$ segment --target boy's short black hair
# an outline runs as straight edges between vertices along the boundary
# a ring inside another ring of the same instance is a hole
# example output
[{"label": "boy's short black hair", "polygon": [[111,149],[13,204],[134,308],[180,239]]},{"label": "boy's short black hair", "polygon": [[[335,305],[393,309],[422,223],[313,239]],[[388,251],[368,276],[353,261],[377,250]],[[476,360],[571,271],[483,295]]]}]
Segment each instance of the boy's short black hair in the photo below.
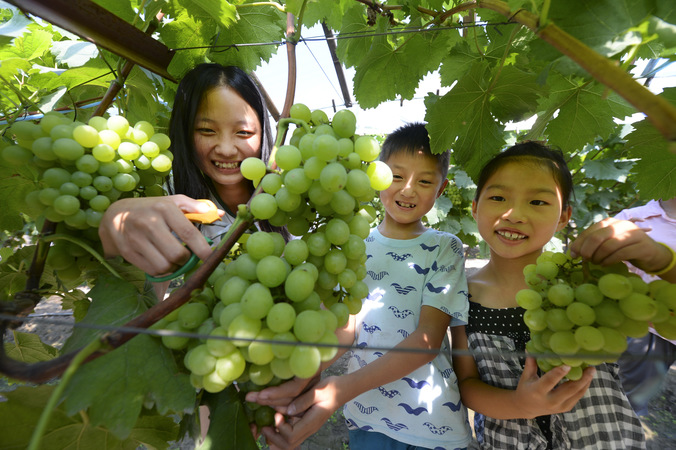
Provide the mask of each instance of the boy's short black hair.
[{"label": "boy's short black hair", "polygon": [[422,150],[424,154],[436,159],[437,167],[442,176],[442,180],[446,179],[449,168],[450,151],[447,150],[439,154],[433,154],[431,150],[429,135],[424,123],[414,122],[403,126],[390,133],[383,144],[380,155],[380,160],[385,162],[393,155],[402,152],[412,155],[416,154]]}]

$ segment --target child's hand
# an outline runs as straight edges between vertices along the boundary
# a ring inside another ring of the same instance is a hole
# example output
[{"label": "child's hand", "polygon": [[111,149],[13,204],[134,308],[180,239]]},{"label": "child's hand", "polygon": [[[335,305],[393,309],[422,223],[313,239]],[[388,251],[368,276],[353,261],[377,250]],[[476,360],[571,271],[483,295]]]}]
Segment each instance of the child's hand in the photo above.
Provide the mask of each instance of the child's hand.
[{"label": "child's hand", "polygon": [[543,415],[555,414],[570,411],[584,394],[587,390],[595,373],[595,368],[589,367],[584,370],[583,375],[579,380],[566,382],[559,384],[571,368],[564,366],[559,366],[549,371],[540,378],[537,374],[537,365],[534,358],[528,357],[516,391],[516,399],[515,403],[521,407],[524,418],[533,418]]},{"label": "child's hand", "polygon": [[277,386],[269,387],[259,391],[251,391],[246,394],[245,401],[254,402],[263,405],[267,405],[272,407],[284,414],[286,413],[286,407],[298,396],[316,384],[319,380],[319,373],[316,377],[303,379],[299,378],[295,378]]},{"label": "child's hand", "polygon": [[319,429],[343,403],[338,394],[342,391],[337,385],[341,377],[327,377],[315,385],[312,389],[295,399],[287,408],[288,415],[301,417],[292,417],[289,421],[281,423],[277,421],[276,431],[268,426],[262,430],[267,442],[271,449],[279,448],[286,449],[298,446]]},{"label": "child's hand", "polygon": [[646,234],[646,229],[639,228],[633,221],[619,220],[612,218],[608,218],[593,225],[581,233],[577,239],[570,245],[572,256],[580,256],[596,264],[603,265],[610,265],[622,261],[627,261],[636,267],[647,272],[654,272],[666,267],[671,261],[671,255],[668,249],[656,242]]}]

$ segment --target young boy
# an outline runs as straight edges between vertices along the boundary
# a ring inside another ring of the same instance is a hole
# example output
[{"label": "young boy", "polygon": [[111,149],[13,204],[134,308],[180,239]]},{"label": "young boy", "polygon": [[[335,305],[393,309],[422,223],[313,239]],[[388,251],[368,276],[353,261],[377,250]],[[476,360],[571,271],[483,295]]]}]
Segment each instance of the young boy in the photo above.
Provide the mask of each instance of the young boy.
[{"label": "young boy", "polygon": [[[278,423],[276,432],[270,428],[263,431],[271,447],[296,446],[316,431],[341,405],[350,430],[350,449],[397,448],[466,448],[471,439],[466,410],[460,400],[456,377],[451,366],[447,327],[466,324],[468,309],[467,291],[462,244],[455,235],[426,228],[421,220],[444,191],[449,162],[448,152],[438,155],[431,154],[428,134],[423,124],[415,123],[401,127],[388,136],[383,146],[380,159],[389,165],[393,173],[393,185],[379,194],[386,213],[382,221],[366,240],[369,294],[359,314],[351,317],[348,325],[337,333],[341,343],[356,346],[351,352],[347,375],[326,377],[297,399],[289,398],[306,386],[310,380],[297,380],[247,396],[248,400],[275,406],[290,405],[277,409],[291,416],[303,412],[302,418],[292,423]],[[294,383],[296,391],[290,395]]]}]

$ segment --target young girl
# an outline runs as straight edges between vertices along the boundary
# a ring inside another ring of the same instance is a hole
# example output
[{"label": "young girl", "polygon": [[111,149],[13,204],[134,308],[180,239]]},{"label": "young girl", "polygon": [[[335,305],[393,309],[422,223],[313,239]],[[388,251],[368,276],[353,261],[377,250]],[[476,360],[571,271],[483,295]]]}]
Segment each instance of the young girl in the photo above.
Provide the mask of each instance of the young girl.
[{"label": "young girl", "polygon": [[[113,203],[104,215],[99,231],[106,257],[121,255],[129,262],[151,275],[159,275],[173,272],[187,260],[191,253],[172,235],[172,231],[202,260],[212,252],[203,235],[214,239],[223,234],[234,220],[237,205],[246,203],[254,192],[253,184],[241,175],[240,163],[248,157],[257,156],[267,163],[272,146],[272,136],[264,100],[252,79],[238,67],[225,67],[218,64],[201,64],[190,71],[179,83],[173,107],[169,130],[173,160],[172,177],[167,180],[171,196],[125,199]],[[182,214],[188,212],[205,212],[206,206],[194,199],[209,198],[225,211],[221,221],[206,227],[200,232]],[[271,232],[271,227],[264,223],[260,228]]]},{"label": "young girl", "polygon": [[[622,389],[616,364],[603,364],[585,369],[581,380],[559,383],[570,368],[562,365],[539,377],[535,359],[520,357],[531,334],[523,321],[524,310],[516,305],[515,294],[526,286],[522,268],[536,260],[546,243],[569,222],[571,214],[569,198],[572,188],[572,177],[561,154],[534,142],[526,142],[512,147],[490,161],[481,172],[472,211],[482,237],[490,247],[490,261],[467,281],[471,297],[468,326],[454,328],[452,338],[454,350],[472,350],[473,356],[454,356],[453,364],[458,377],[462,400],[467,407],[475,411],[475,432],[482,448],[511,448],[528,449],[645,448],[642,428]],[[629,222],[614,221],[598,224],[585,232],[573,245],[573,251],[596,262],[613,263],[621,258],[657,270],[670,264],[669,250],[654,242]],[[617,250],[626,247],[611,231],[616,225],[626,231],[651,251],[635,257]]]}]

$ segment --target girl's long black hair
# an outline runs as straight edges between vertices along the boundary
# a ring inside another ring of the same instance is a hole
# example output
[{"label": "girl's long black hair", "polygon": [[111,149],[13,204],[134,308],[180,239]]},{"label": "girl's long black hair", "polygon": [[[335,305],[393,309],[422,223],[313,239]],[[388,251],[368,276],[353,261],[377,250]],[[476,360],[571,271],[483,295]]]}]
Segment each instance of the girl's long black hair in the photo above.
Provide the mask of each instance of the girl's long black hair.
[{"label": "girl's long black hair", "polygon": [[[261,158],[267,165],[273,145],[273,137],[265,101],[260,91],[252,79],[241,68],[234,66],[225,66],[215,63],[203,63],[190,70],[180,81],[174,101],[168,132],[171,142],[171,151],[174,157],[171,176],[166,178],[169,194],[181,194],[197,199],[211,197],[211,180],[203,174],[198,165],[194,141],[194,124],[199,105],[208,91],[218,87],[229,87],[239,94],[255,111],[260,122],[262,131],[261,146]],[[264,221],[260,224],[262,230],[280,232],[288,239],[289,235],[286,229],[275,228]],[[255,188],[251,183],[251,193]]]}]

